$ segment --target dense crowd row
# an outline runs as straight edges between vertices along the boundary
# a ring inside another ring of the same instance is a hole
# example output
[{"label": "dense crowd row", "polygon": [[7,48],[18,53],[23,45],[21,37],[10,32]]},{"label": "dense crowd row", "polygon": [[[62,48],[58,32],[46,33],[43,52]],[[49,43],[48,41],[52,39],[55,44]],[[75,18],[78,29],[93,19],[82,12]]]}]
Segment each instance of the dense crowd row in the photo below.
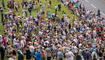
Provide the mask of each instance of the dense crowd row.
[{"label": "dense crowd row", "polygon": [[[1,22],[3,25],[4,31],[4,35],[0,34],[0,52],[1,60],[4,60],[5,55],[9,60],[17,60],[16,55],[18,55],[18,60],[24,60],[26,55],[26,59],[29,60],[54,60],[52,59],[59,60],[75,60],[73,59],[80,60],[105,60],[105,19],[100,17],[101,16],[100,11],[99,9],[98,12],[96,15],[93,11],[87,9],[82,5],[81,1],[77,0],[58,0],[60,4],[56,5],[55,6],[55,13],[51,13],[50,11],[45,11],[45,10],[40,1],[40,0],[31,1],[31,0],[28,1],[24,0],[23,0],[20,5],[19,2],[15,2],[14,0],[8,0],[7,4],[8,10],[8,12],[3,12],[6,8],[5,9],[5,4],[4,0],[2,0],[2,7],[0,7],[1,18]],[[73,20],[71,20],[72,17],[67,16],[67,15],[63,10],[62,14],[62,18],[60,18],[57,14],[61,10],[63,6],[61,6],[62,4],[67,7],[71,12],[72,10],[72,14],[76,14],[78,17],[73,16]],[[37,10],[36,6],[40,5],[40,11],[39,13],[38,11],[36,16],[32,16],[31,11],[35,9]],[[55,1],[53,0],[44,0],[45,6],[51,7],[52,5],[52,1]],[[15,9],[18,13],[18,8],[19,10],[21,6],[22,8],[22,17],[20,13],[19,12],[17,17],[16,15],[16,12],[12,11]],[[46,15],[47,17],[44,16]],[[29,15],[28,13],[29,11]]]}]

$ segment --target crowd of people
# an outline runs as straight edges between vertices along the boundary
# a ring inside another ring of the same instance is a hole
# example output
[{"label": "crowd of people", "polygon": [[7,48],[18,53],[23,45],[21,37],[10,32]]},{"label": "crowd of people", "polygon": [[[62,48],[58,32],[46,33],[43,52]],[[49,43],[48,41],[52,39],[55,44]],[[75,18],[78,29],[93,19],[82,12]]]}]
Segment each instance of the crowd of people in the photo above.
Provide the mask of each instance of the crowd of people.
[{"label": "crowd of people", "polygon": [[[95,12],[87,9],[86,9],[84,5],[78,0],[58,0],[60,4],[56,5],[55,6],[55,11],[56,12],[52,13],[49,11],[45,11],[45,9],[42,5],[42,2],[39,0],[23,0],[20,5],[19,2],[15,2],[15,0],[8,0],[7,5],[8,9],[8,13],[3,11],[7,8],[6,7],[4,0],[2,0],[1,5],[2,3],[2,7],[0,7],[1,19],[1,23],[3,26],[4,32],[3,36],[1,33],[0,36],[0,60],[4,60],[5,57],[9,59],[7,60],[25,60],[23,59],[30,60],[72,60],[105,60],[105,18],[102,18],[100,12],[100,10],[98,10],[97,14],[93,13]],[[65,11],[62,11],[62,17],[60,18],[57,14],[65,5],[72,13],[70,14],[76,14],[77,16],[78,17],[72,16],[74,17],[69,17]],[[38,6],[38,4],[40,8],[40,12],[37,12],[36,16],[32,16],[32,10],[37,9],[36,6]],[[53,0],[44,0],[44,5],[50,7],[51,7],[52,3]],[[17,17],[16,14],[20,8],[21,6],[22,8],[22,16],[19,12],[18,15]],[[16,12],[13,11],[16,10]],[[46,15],[47,17],[44,16]],[[72,20],[70,19],[73,18]],[[29,11],[29,15],[28,13]]]}]

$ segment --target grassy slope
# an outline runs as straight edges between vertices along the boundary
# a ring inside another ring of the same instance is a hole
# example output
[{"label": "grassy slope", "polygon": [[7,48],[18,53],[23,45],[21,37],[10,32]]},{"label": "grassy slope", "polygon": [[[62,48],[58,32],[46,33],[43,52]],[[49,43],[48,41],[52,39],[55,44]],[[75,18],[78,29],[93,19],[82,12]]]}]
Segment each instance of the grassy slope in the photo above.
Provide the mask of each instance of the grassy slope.
[{"label": "grassy slope", "polygon": [[[59,5],[57,4],[61,3],[56,0],[52,0],[52,4],[51,7],[48,8],[48,7],[44,5],[44,0],[40,0],[42,3],[42,5],[45,9],[45,11],[50,11],[52,13],[56,12],[55,11],[55,5]],[[67,15],[71,17],[71,19],[72,21],[72,17],[75,15],[71,14],[71,13],[68,8],[63,6],[63,4],[61,4],[62,8],[61,11],[58,12],[58,15],[61,19],[62,15],[62,11],[64,11]],[[0,34],[4,34],[4,30],[2,25],[1,22],[1,13],[0,16]],[[32,10],[32,15],[35,16],[36,16],[37,10],[39,12],[40,11],[39,6],[39,4],[36,8],[38,9],[36,10]],[[17,13],[15,10],[17,16],[19,14],[22,15],[22,9],[21,7]],[[21,5],[21,1],[23,0],[15,0],[16,2],[20,1],[19,2]],[[6,6],[6,10],[5,8],[4,13],[8,11]],[[7,4],[7,0],[5,0],[5,5],[6,3],[5,7]],[[0,0],[0,7],[1,5],[1,1],[3,0]],[[7,58],[4,59],[7,60]],[[28,12],[28,14],[29,14],[29,13]],[[46,15],[45,14],[45,16],[46,16]],[[23,20],[23,22],[24,22],[24,21]],[[72,23],[71,22],[71,24],[72,24]]]},{"label": "grassy slope", "polygon": [[[55,12],[54,8],[55,10],[55,5],[58,5],[60,3],[56,0],[52,1],[52,3],[51,7],[48,8],[48,7],[44,5],[44,0],[40,0],[42,3],[42,5],[45,9],[45,11],[51,11],[49,12],[54,13]],[[64,11],[67,15],[71,17],[72,20],[72,16],[73,16],[70,12],[68,8],[63,6],[63,3],[62,5],[61,3],[62,7],[61,11],[58,12],[58,16],[61,17],[62,17],[62,11]],[[32,15],[35,16],[38,10],[38,13],[40,11],[39,6],[39,5],[35,8],[37,8],[37,10],[33,10],[32,13]],[[0,22],[0,33],[3,34],[3,27],[1,23],[1,20]],[[22,15],[22,9],[21,7],[17,13],[15,10],[16,14],[17,16],[18,14]],[[19,2],[21,5],[21,1],[23,0],[15,0],[16,2],[20,1]],[[6,6],[6,9],[3,11],[6,12],[8,11]],[[7,0],[5,0],[5,5],[6,3],[5,7],[7,4]],[[3,0],[0,0],[0,7],[1,5],[1,1]],[[0,15],[0,21],[1,19],[1,13]]]}]

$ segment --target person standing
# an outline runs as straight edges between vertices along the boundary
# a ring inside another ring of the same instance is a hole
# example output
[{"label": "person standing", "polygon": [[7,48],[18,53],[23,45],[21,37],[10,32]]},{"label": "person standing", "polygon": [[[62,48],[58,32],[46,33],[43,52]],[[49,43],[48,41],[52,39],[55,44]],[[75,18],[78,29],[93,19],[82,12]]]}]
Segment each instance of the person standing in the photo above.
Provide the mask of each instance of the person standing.
[{"label": "person standing", "polygon": [[0,33],[0,45],[2,41],[2,35]]},{"label": "person standing", "polygon": [[40,9],[42,7],[42,3],[40,1]]},{"label": "person standing", "polygon": [[51,50],[48,46],[45,51],[46,51],[47,55],[47,60],[51,60]]},{"label": "person standing", "polygon": [[44,0],[45,7],[47,4],[47,0]]},{"label": "person standing", "polygon": [[4,27],[4,15],[2,11],[1,16],[1,20]]},{"label": "person standing", "polygon": [[51,19],[51,14],[52,13],[48,12],[48,19]]},{"label": "person standing", "polygon": [[2,25],[4,22],[4,18],[3,13],[3,9],[4,8],[0,7],[1,15],[1,19]]},{"label": "person standing", "polygon": [[5,46],[4,48],[3,44],[1,44],[0,49],[0,53],[1,59],[0,60],[4,60],[5,52]]},{"label": "person standing", "polygon": [[94,50],[91,55],[92,56],[92,60],[97,60],[98,58],[98,54],[97,56],[96,50]]},{"label": "person standing", "polygon": [[57,14],[57,6],[55,4],[55,14]]},{"label": "person standing", "polygon": [[88,48],[86,51],[86,58],[84,59],[88,60],[91,60],[91,53]]},{"label": "person standing", "polygon": [[61,52],[61,48],[57,53],[58,57],[58,60],[63,60],[63,53]]},{"label": "person standing", "polygon": [[28,6],[28,10],[31,16],[32,7],[32,4],[29,4]]},{"label": "person standing", "polygon": [[72,51],[70,50],[71,51],[67,50],[66,54],[65,52],[65,58],[66,56],[65,60],[74,60],[74,55]]},{"label": "person standing", "polygon": [[34,55],[34,49],[35,49],[32,43],[30,41],[30,46],[29,47],[31,54],[31,59],[33,59]]},{"label": "person standing", "polygon": [[58,4],[58,8],[60,12],[61,10],[61,4]]},{"label": "person standing", "polygon": [[12,55],[8,60],[16,60]]},{"label": "person standing", "polygon": [[101,49],[100,49],[98,54],[99,56],[99,58],[97,59],[102,60],[103,58],[103,54]]},{"label": "person standing", "polygon": [[76,59],[77,60],[82,60],[81,55],[80,57],[79,52],[77,52]]},{"label": "person standing", "polygon": [[24,6],[24,1],[22,1],[21,3],[22,9]]},{"label": "person standing", "polygon": [[26,59],[29,60],[31,59],[31,53],[28,47],[27,46],[26,53]]},{"label": "person standing", "polygon": [[104,50],[103,56],[104,60],[105,60],[105,47]]},{"label": "person standing", "polygon": [[33,9],[36,9],[36,5],[34,1],[33,2]]},{"label": "person standing", "polygon": [[46,60],[46,59],[45,56],[46,58],[44,48],[43,46],[40,50],[41,58],[41,60]]},{"label": "person standing", "polygon": [[36,59],[37,60],[41,60],[41,55],[39,50],[37,49],[35,53]]},{"label": "person standing", "polygon": [[2,3],[3,8],[5,8],[5,5],[4,0],[2,0],[1,5]]},{"label": "person standing", "polygon": [[16,55],[15,57],[13,53],[12,53],[9,58],[8,60],[17,60],[16,57]]},{"label": "person standing", "polygon": [[39,0],[38,0],[38,4],[39,2]]},{"label": "person standing", "polygon": [[22,51],[22,49],[21,47],[19,51],[18,49],[18,60],[24,60],[24,55]]},{"label": "person standing", "polygon": [[51,0],[49,1],[50,7],[52,3]]},{"label": "person standing", "polygon": [[3,47],[6,47],[6,38],[4,36],[2,41]]},{"label": "person standing", "polygon": [[100,9],[98,9],[97,14],[100,18]]},{"label": "person standing", "polygon": [[16,48],[14,46],[12,52],[12,56],[15,60],[16,58]]},{"label": "person standing", "polygon": [[25,12],[26,18],[28,16],[27,12],[27,8],[25,8]]}]

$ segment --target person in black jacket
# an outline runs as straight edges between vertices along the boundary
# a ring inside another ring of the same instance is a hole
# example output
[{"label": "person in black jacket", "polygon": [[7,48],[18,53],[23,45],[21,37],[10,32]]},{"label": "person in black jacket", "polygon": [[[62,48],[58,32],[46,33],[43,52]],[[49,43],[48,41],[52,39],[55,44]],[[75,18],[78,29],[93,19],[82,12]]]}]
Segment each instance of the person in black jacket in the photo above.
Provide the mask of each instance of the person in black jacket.
[{"label": "person in black jacket", "polygon": [[30,2],[28,10],[31,16],[32,7],[33,8],[31,3]]},{"label": "person in black jacket", "polygon": [[60,12],[61,10],[61,4],[58,4],[58,8]]},{"label": "person in black jacket", "polygon": [[4,8],[0,7],[1,19],[2,24],[4,25],[4,18],[3,9]]},{"label": "person in black jacket", "polygon": [[5,53],[5,49],[3,45],[1,43],[0,49],[0,53],[1,59],[0,60],[4,60]]},{"label": "person in black jacket", "polygon": [[99,56],[99,60],[103,60],[102,59],[103,54],[101,49],[100,49],[98,54]]},{"label": "person in black jacket", "polygon": [[31,59],[31,53],[28,47],[27,46],[26,53],[26,59],[29,60]]},{"label": "person in black jacket", "polygon": [[76,60],[82,60],[81,56],[79,55],[79,51],[76,56]]},{"label": "person in black jacket", "polygon": [[18,60],[24,60],[24,55],[21,48],[20,49],[19,51],[18,49]]}]

